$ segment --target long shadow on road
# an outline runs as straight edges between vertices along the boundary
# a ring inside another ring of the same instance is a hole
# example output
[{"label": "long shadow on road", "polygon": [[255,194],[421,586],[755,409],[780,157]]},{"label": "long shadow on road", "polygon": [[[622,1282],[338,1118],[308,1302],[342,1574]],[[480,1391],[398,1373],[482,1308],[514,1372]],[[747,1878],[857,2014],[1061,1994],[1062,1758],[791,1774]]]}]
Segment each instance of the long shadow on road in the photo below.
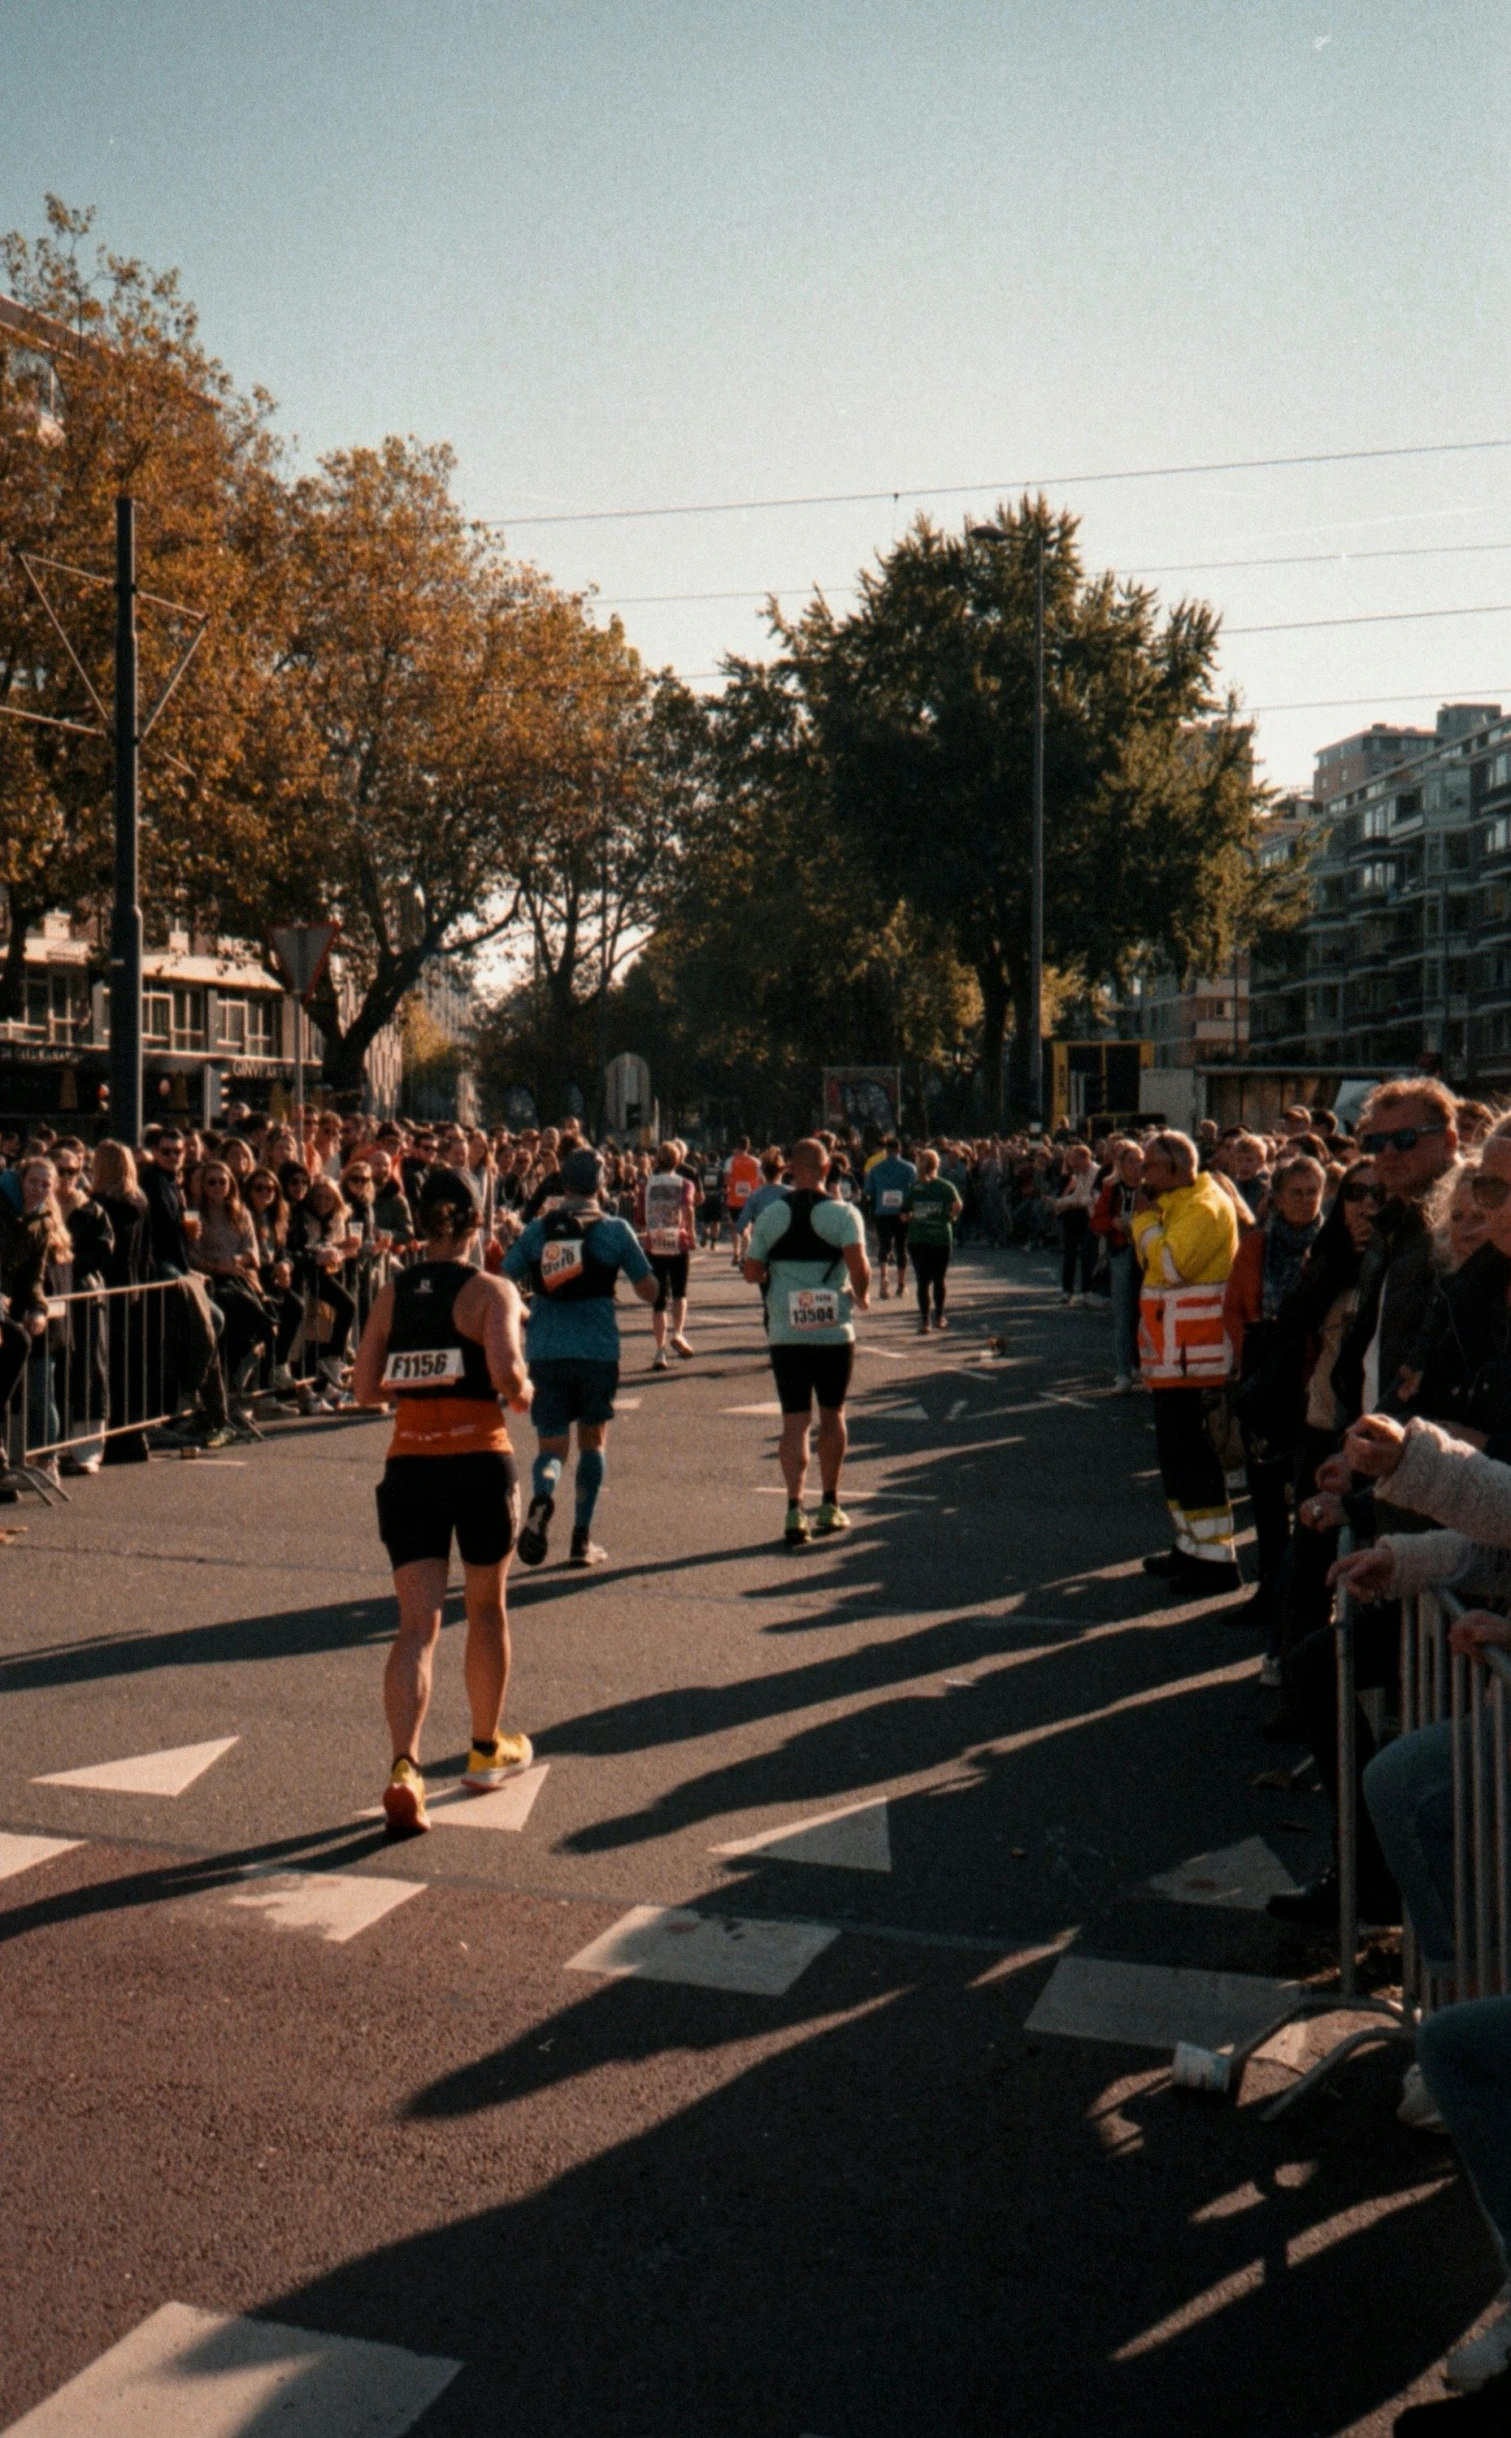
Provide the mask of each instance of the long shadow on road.
[{"label": "long shadow on road", "polygon": [[[629,2135],[534,2193],[355,2259],[265,2305],[271,2316],[459,2357],[469,2367],[419,2426],[425,2438],[503,2427],[555,2428],[582,2438],[792,2438],[807,2430],[844,2438],[976,2437],[1285,2438],[1340,2430],[1414,2377],[1494,2280],[1471,2204],[1444,2160],[1391,2122],[1378,2079],[1361,2069],[1329,2116],[1324,2157],[1315,2120],[1276,2126],[1172,2092],[1143,2053],[1026,2040],[1018,2028],[1043,1970],[981,1969],[980,1957],[902,1956],[843,1940],[760,2019],[770,2030],[759,2059],[668,2119]],[[414,2094],[406,2114],[419,2123],[462,2120],[479,2163],[508,2157],[510,2110],[573,2089],[582,2076],[751,2039],[748,2000],[623,1981],[599,1988],[521,2040]]]}]

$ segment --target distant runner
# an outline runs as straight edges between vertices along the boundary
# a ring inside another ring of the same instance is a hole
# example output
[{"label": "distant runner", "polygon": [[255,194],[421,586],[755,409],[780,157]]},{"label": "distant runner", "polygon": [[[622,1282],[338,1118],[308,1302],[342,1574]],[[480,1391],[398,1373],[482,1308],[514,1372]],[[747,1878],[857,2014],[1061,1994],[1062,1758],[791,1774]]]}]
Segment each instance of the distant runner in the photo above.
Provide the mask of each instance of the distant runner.
[{"label": "distant runner", "polygon": [[535,1567],[545,1560],[557,1486],[576,1422],[578,1443],[574,1520],[568,1563],[583,1568],[602,1562],[606,1552],[592,1541],[591,1526],[605,1475],[605,1439],[618,1383],[620,1348],[614,1297],[621,1270],[643,1303],[654,1304],[658,1291],[650,1263],[627,1221],[605,1215],[598,1201],[603,1179],[598,1154],[579,1148],[562,1159],[560,1207],[527,1225],[504,1259],[503,1276],[530,1288],[532,1299],[525,1341],[534,1387],[531,1417],[538,1436],[530,1506],[518,1543],[522,1563]]},{"label": "distant runner", "polygon": [[927,1148],[919,1153],[917,1180],[905,1192],[903,1210],[907,1225],[907,1246],[915,1277],[919,1312],[919,1334],[927,1333],[930,1326],[930,1293],[933,1300],[933,1326],[942,1332],[949,1326],[945,1316],[946,1278],[952,1254],[955,1222],[963,1205],[956,1187],[939,1174],[939,1156]]},{"label": "distant runner", "polygon": [[453,1532],[462,1561],[467,1625],[464,1677],[472,1718],[472,1746],[461,1784],[472,1793],[485,1793],[529,1766],[534,1753],[528,1736],[499,1732],[511,1659],[504,1586],[518,1518],[517,1473],[500,1398],[523,1411],[530,1385],[521,1346],[522,1301],[513,1286],[470,1267],[466,1256],[480,1219],[476,1197],[465,1173],[439,1167],[426,1172],[416,1218],[424,1239],[424,1257],[379,1291],[352,1369],[352,1390],[358,1405],[395,1404],[394,1432],[377,1495],[379,1526],[393,1569],[400,1624],[385,1670],[384,1698],[394,1758],[382,1805],[391,1835],[410,1835],[430,1827],[418,1757],[445,1601]]},{"label": "distant runner", "polygon": [[739,1239],[744,1230],[744,1206],[761,1181],[760,1164],[751,1151],[749,1136],[741,1136],[735,1151],[725,1165],[724,1184],[726,1207],[734,1250],[734,1266],[741,1266]]},{"label": "distant runner", "polygon": [[816,1397],[822,1501],[812,1529],[825,1534],[847,1529],[848,1519],[839,1505],[839,1479],[847,1445],[844,1404],[851,1374],[855,1333],[851,1311],[867,1309],[870,1275],[860,1214],[853,1206],[824,1195],[828,1158],[821,1143],[809,1138],[794,1145],[790,1163],[793,1186],[761,1212],[751,1231],[745,1276],[764,1288],[770,1356],[783,1416],[779,1456],[788,1498],[783,1538],[792,1546],[810,1538],[810,1522],[802,1504],[807,1472],[811,1407]]},{"label": "distant runner", "polygon": [[886,1136],[880,1157],[868,1164],[864,1179],[866,1195],[876,1230],[881,1300],[888,1299],[888,1262],[895,1262],[897,1276],[896,1293],[900,1299],[904,1292],[906,1269],[906,1220],[904,1214],[905,1197],[919,1174],[913,1163],[902,1156],[897,1135]]},{"label": "distant runner", "polygon": [[699,1174],[702,1198],[700,1208],[700,1242],[709,1249],[717,1248],[724,1212],[724,1175],[722,1166],[715,1155],[705,1155],[699,1161]]},{"label": "distant runner", "polygon": [[656,1154],[654,1172],[640,1183],[638,1217],[642,1241],[659,1289],[653,1309],[654,1354],[651,1368],[660,1371],[668,1368],[667,1343],[669,1313],[672,1350],[686,1360],[694,1351],[685,1334],[689,1268],[696,1217],[696,1189],[679,1164],[680,1145],[671,1140],[661,1145]]}]

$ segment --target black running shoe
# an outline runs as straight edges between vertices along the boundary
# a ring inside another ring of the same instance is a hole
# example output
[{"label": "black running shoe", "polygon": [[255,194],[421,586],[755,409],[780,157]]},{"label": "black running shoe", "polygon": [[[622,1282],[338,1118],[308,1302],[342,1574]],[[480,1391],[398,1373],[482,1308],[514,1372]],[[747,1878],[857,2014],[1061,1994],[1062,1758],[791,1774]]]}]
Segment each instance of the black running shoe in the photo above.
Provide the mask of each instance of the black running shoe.
[{"label": "black running shoe", "polygon": [[551,1496],[533,1498],[517,1542],[518,1554],[523,1564],[534,1568],[543,1563],[548,1553],[548,1528],[554,1513],[554,1501]]}]

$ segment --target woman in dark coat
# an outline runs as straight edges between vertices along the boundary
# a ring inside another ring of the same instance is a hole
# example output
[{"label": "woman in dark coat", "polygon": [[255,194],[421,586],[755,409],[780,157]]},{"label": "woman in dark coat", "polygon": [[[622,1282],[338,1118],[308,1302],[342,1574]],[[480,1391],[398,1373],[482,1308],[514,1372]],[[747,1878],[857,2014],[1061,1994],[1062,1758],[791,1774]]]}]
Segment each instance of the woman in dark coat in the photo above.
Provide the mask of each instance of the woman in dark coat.
[{"label": "woman in dark coat", "polygon": [[[148,1449],[144,1431],[134,1427],[147,1410],[146,1354],[149,1302],[156,1311],[163,1299],[121,1294],[109,1297],[109,1433],[102,1458],[106,1465],[147,1462]],[[144,1288],[151,1274],[150,1217],[146,1199],[138,1184],[134,1156],[127,1146],[108,1140],[96,1147],[91,1163],[93,1197],[110,1223],[113,1243],[102,1271],[108,1288]]]}]

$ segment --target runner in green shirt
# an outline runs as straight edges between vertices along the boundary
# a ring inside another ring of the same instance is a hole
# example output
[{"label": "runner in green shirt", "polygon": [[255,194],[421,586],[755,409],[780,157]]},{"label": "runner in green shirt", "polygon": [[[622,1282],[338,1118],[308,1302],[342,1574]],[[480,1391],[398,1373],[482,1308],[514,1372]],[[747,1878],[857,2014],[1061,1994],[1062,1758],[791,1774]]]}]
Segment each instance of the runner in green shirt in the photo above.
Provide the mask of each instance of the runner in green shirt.
[{"label": "runner in green shirt", "polygon": [[939,1154],[929,1149],[918,1154],[918,1176],[905,1193],[904,1210],[907,1220],[907,1247],[915,1278],[919,1310],[919,1333],[927,1333],[930,1326],[930,1296],[932,1292],[934,1327],[943,1331],[948,1325],[945,1315],[946,1277],[952,1253],[954,1224],[963,1204],[955,1187],[939,1175]]}]

